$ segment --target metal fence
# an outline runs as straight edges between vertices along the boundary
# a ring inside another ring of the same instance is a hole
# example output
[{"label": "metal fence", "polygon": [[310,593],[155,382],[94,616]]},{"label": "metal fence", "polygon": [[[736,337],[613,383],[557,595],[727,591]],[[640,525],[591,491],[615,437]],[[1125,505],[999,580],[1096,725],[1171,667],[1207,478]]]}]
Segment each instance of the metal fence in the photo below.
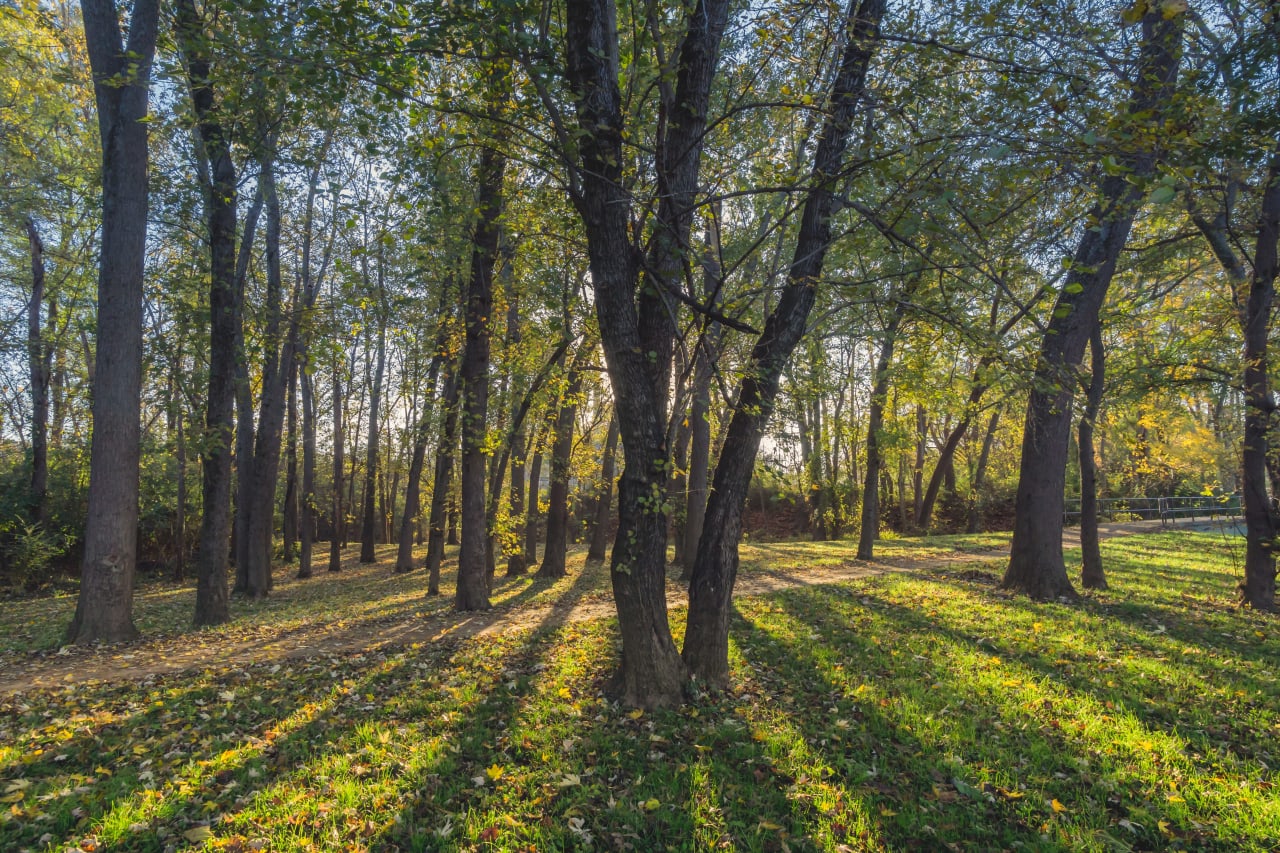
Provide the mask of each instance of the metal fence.
[{"label": "metal fence", "polygon": [[[1193,521],[1197,519],[1210,520],[1221,518],[1235,518],[1241,514],[1241,504],[1239,495],[1220,496],[1176,496],[1098,498],[1098,520],[1118,521],[1158,520],[1163,526],[1184,519]],[[1068,525],[1078,524],[1081,516],[1080,498],[1067,498],[1063,521]]]}]

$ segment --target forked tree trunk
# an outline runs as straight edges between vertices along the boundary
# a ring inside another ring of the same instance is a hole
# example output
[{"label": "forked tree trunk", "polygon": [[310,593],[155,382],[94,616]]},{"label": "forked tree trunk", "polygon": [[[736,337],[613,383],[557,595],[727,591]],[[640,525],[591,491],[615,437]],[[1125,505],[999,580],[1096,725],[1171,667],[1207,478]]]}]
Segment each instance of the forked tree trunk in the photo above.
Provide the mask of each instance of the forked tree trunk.
[{"label": "forked tree trunk", "polygon": [[831,219],[834,209],[836,184],[843,171],[843,157],[857,108],[865,89],[866,74],[887,0],[863,0],[859,5],[851,2],[847,12],[848,40],[827,104],[828,113],[816,147],[811,178],[786,287],[753,348],[717,467],[692,579],[683,657],[691,673],[708,687],[723,688],[728,682],[728,632],[733,588],[736,577],[744,505],[762,435],[774,407],[781,373],[804,332],[831,241]]},{"label": "forked tree trunk", "polygon": [[115,2],[108,0],[82,0],[85,36],[94,80],[102,154],[102,218],[97,309],[98,336],[92,401],[93,433],[81,584],[75,616],[67,632],[67,640],[79,644],[124,641],[138,635],[132,619],[133,583],[135,577],[139,486],[143,281],[148,203],[148,89],[159,19],[157,0],[135,0],[130,14],[127,45],[122,35]]},{"label": "forked tree trunk", "polygon": [[1120,156],[1121,171],[1103,179],[1098,202],[1088,217],[1095,224],[1083,233],[1050,319],[1041,346],[1025,421],[1010,562],[1001,586],[1040,600],[1077,597],[1066,572],[1062,546],[1065,475],[1070,438],[1075,369],[1090,338],[1133,221],[1147,191],[1146,184],[1158,161],[1157,140],[1176,87],[1185,12],[1168,5],[1150,8],[1142,20],[1143,35],[1128,110],[1131,139],[1146,140]]},{"label": "forked tree trunk", "polygon": [[567,78],[575,98],[581,138],[576,140],[581,169],[575,174],[582,187],[576,202],[586,230],[598,323],[617,407],[626,465],[619,486],[619,524],[611,559],[611,575],[622,643],[621,666],[610,690],[628,705],[652,708],[682,703],[688,673],[675,648],[668,621],[665,592],[666,518],[657,495],[666,494],[670,455],[666,439],[667,390],[674,339],[668,292],[680,287],[693,212],[711,87],[729,7],[725,0],[696,0],[685,15],[686,30],[678,57],[674,97],[663,102],[666,132],[659,144],[657,168],[662,186],[657,219],[646,264],[646,287],[637,289],[640,267],[631,238],[631,200],[623,182],[624,136],[615,7],[611,0],[570,0],[566,9]]},{"label": "forked tree trunk", "polygon": [[1078,425],[1078,447],[1081,495],[1080,537],[1082,552],[1082,587],[1089,589],[1107,589],[1107,583],[1101,557],[1098,524],[1097,486],[1096,482],[1097,468],[1094,454],[1093,433],[1104,393],[1105,359],[1101,325],[1096,324],[1090,339],[1091,361],[1091,374],[1086,393],[1086,406]]}]

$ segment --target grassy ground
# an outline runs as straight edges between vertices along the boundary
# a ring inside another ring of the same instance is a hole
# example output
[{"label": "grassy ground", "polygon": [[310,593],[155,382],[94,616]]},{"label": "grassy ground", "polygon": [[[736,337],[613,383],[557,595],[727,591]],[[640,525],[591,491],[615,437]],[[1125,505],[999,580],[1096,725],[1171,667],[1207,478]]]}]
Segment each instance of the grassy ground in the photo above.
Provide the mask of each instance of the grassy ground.
[{"label": "grassy ground", "polygon": [[[423,850],[743,849],[748,850],[1273,850],[1280,842],[1280,623],[1232,608],[1238,544],[1210,534],[1176,533],[1114,540],[1103,546],[1113,588],[1076,606],[1038,605],[994,591],[997,564],[972,564],[740,600],[733,632],[734,693],[700,699],[678,714],[638,714],[610,705],[600,694],[615,649],[611,620],[549,626],[516,634],[364,655],[217,668],[130,684],[27,693],[0,703],[0,850],[40,849]],[[270,631],[325,611],[324,595],[253,611],[236,631]],[[353,585],[388,596],[368,608],[423,607],[415,582],[371,574]],[[509,594],[526,600],[599,591],[602,572],[545,587],[520,581]],[[6,604],[0,631],[30,624],[28,644],[39,644],[48,601]],[[778,570],[784,558],[845,560],[845,546],[806,545],[784,546],[751,559]]]}]

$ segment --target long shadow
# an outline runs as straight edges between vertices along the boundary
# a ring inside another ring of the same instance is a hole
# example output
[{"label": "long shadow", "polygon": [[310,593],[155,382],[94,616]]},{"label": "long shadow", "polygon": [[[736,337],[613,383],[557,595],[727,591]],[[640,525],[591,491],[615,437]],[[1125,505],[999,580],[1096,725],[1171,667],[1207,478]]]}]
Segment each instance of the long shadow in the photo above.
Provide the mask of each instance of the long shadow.
[{"label": "long shadow", "polygon": [[[1073,781],[1083,778],[1076,760],[1096,763],[1093,772],[1112,774],[1110,783],[1118,796],[1114,803],[1108,796],[1107,807],[1116,816],[1124,817],[1132,806],[1135,824],[1140,820],[1148,829],[1160,819],[1177,826],[1179,815],[1147,802],[1129,768],[1119,760],[1097,754],[1086,739],[1069,737],[1064,727],[1054,725],[1056,718],[1051,707],[1001,707],[996,695],[977,690],[973,683],[931,662],[895,657],[893,670],[880,673],[885,679],[931,679],[935,688],[922,695],[931,702],[930,714],[944,714],[958,702],[975,721],[1001,719],[1005,738],[1015,736],[1018,755],[1038,753],[1044,761],[1056,762],[1055,780],[1049,782],[1056,796],[1086,798],[1097,793],[1089,785]],[[788,616],[812,625],[824,641],[863,655],[869,650],[845,628],[831,624],[858,616],[859,609],[846,596],[817,588],[778,596]],[[976,638],[966,634],[951,632],[911,611],[888,602],[873,601],[873,621],[888,621],[887,629],[895,633],[940,638],[940,642],[976,646]],[[1193,821],[1214,822],[1204,813],[1181,816],[1183,824],[1193,827],[1183,833],[1202,849],[1239,849],[1213,840]],[[960,741],[972,744],[978,759],[990,767],[990,757],[981,755],[986,746],[976,730],[965,734]],[[1222,766],[1190,756],[1206,780],[1222,772]],[[1019,763],[1017,754],[1001,755],[1004,771],[1017,775]],[[1151,831],[1145,842],[1162,846],[1165,839]],[[797,648],[797,653],[807,654],[806,649]],[[872,651],[869,659],[875,659],[878,652]],[[1005,689],[1016,694],[1017,687]]]}]

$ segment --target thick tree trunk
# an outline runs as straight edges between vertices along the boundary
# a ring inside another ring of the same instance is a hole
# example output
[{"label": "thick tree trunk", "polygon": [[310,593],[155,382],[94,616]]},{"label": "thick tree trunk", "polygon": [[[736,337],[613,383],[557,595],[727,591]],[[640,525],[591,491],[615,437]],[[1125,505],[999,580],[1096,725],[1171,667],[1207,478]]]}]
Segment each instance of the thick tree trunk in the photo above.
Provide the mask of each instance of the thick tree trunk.
[{"label": "thick tree trunk", "polygon": [[600,482],[592,527],[592,534],[586,559],[590,562],[603,562],[606,557],[607,543],[613,491],[616,474],[616,455],[619,433],[616,412],[611,415],[607,431],[601,466]]},{"label": "thick tree trunk", "polygon": [[1097,489],[1096,480],[1097,469],[1094,454],[1093,433],[1104,393],[1105,359],[1101,325],[1096,324],[1090,338],[1091,360],[1091,377],[1086,393],[1086,406],[1078,425],[1078,447],[1081,494],[1080,538],[1082,551],[1082,587],[1090,589],[1107,589],[1107,583],[1101,558],[1098,525]]},{"label": "thick tree trunk", "polygon": [[486,444],[490,349],[489,323],[493,299],[493,278],[500,234],[499,222],[503,209],[502,189],[506,165],[505,155],[487,146],[482,152],[478,169],[477,221],[472,242],[473,246],[466,312],[466,342],[460,371],[462,423],[462,449],[460,470],[462,535],[455,606],[460,611],[489,609],[487,560],[489,531],[486,521]]},{"label": "thick tree trunk", "polygon": [[1099,201],[1088,217],[1092,225],[1082,236],[1048,324],[1039,355],[1025,422],[1010,562],[1001,586],[1043,600],[1077,596],[1066,572],[1062,548],[1065,472],[1070,441],[1074,372],[1091,335],[1134,218],[1147,191],[1146,182],[1156,168],[1159,131],[1176,86],[1185,13],[1176,11],[1166,19],[1161,7],[1149,10],[1142,20],[1143,35],[1128,111],[1133,149],[1123,154],[1120,173],[1107,176],[1100,187]]},{"label": "thick tree trunk", "polygon": [[693,675],[711,688],[722,688],[728,682],[728,631],[744,505],[762,434],[774,407],[781,373],[804,333],[831,240],[831,219],[835,205],[835,186],[843,171],[843,158],[856,111],[865,89],[866,74],[887,0],[851,2],[847,12],[848,40],[827,104],[828,113],[816,147],[810,182],[786,287],[753,348],[717,467],[693,574],[683,657]]},{"label": "thick tree trunk", "polygon": [[93,436],[90,454],[90,476],[80,591],[75,615],[67,633],[68,641],[80,644],[129,640],[138,635],[132,620],[133,583],[136,567],[140,441],[143,281],[148,203],[148,89],[159,19],[157,0],[135,0],[129,18],[128,43],[124,42],[115,3],[110,0],[82,0],[85,36],[94,79],[102,157],[102,220],[98,285],[97,344],[92,398]]},{"label": "thick tree trunk", "polygon": [[42,327],[41,308],[44,302],[45,286],[44,246],[33,219],[29,218],[25,222],[30,250],[32,281],[32,293],[28,308],[28,360],[32,414],[31,434],[32,462],[30,485],[30,517],[34,524],[43,525],[47,522],[48,460],[48,404],[52,354],[52,342],[48,341]]},{"label": "thick tree trunk", "polygon": [[693,212],[710,91],[729,5],[725,0],[697,0],[686,14],[686,32],[679,54],[674,97],[662,99],[667,132],[659,141],[658,170],[661,187],[658,216],[646,265],[647,283],[637,296],[639,265],[630,237],[631,201],[622,181],[624,133],[614,4],[609,0],[570,0],[567,9],[567,75],[577,102],[581,190],[576,200],[586,229],[597,317],[619,418],[626,463],[619,487],[619,526],[612,554],[611,573],[622,643],[621,667],[612,689],[625,704],[651,708],[682,703],[687,673],[671,638],[665,598],[666,517],[654,495],[665,494],[670,459],[665,424],[673,336],[668,291],[679,287]]},{"label": "thick tree trunk", "polygon": [[879,537],[880,509],[880,479],[883,463],[881,444],[885,408],[887,403],[892,361],[899,327],[905,314],[904,302],[900,300],[896,303],[880,344],[869,410],[859,544],[857,552],[858,560],[874,560],[874,546]]},{"label": "thick tree trunk", "polygon": [[551,461],[551,473],[547,519],[547,536],[543,560],[537,573],[538,578],[557,578],[566,576],[566,566],[569,520],[568,498],[570,466],[574,427],[577,412],[576,399],[581,390],[581,373],[576,362],[570,369],[567,387],[558,412]]},{"label": "thick tree trunk", "polygon": [[428,595],[438,595],[441,564],[443,560],[446,534],[446,511],[448,495],[451,485],[454,457],[458,439],[459,401],[459,384],[455,365],[450,364],[446,370],[443,386],[444,422],[441,436],[435,454],[431,505],[429,510],[427,567],[429,576]]}]

